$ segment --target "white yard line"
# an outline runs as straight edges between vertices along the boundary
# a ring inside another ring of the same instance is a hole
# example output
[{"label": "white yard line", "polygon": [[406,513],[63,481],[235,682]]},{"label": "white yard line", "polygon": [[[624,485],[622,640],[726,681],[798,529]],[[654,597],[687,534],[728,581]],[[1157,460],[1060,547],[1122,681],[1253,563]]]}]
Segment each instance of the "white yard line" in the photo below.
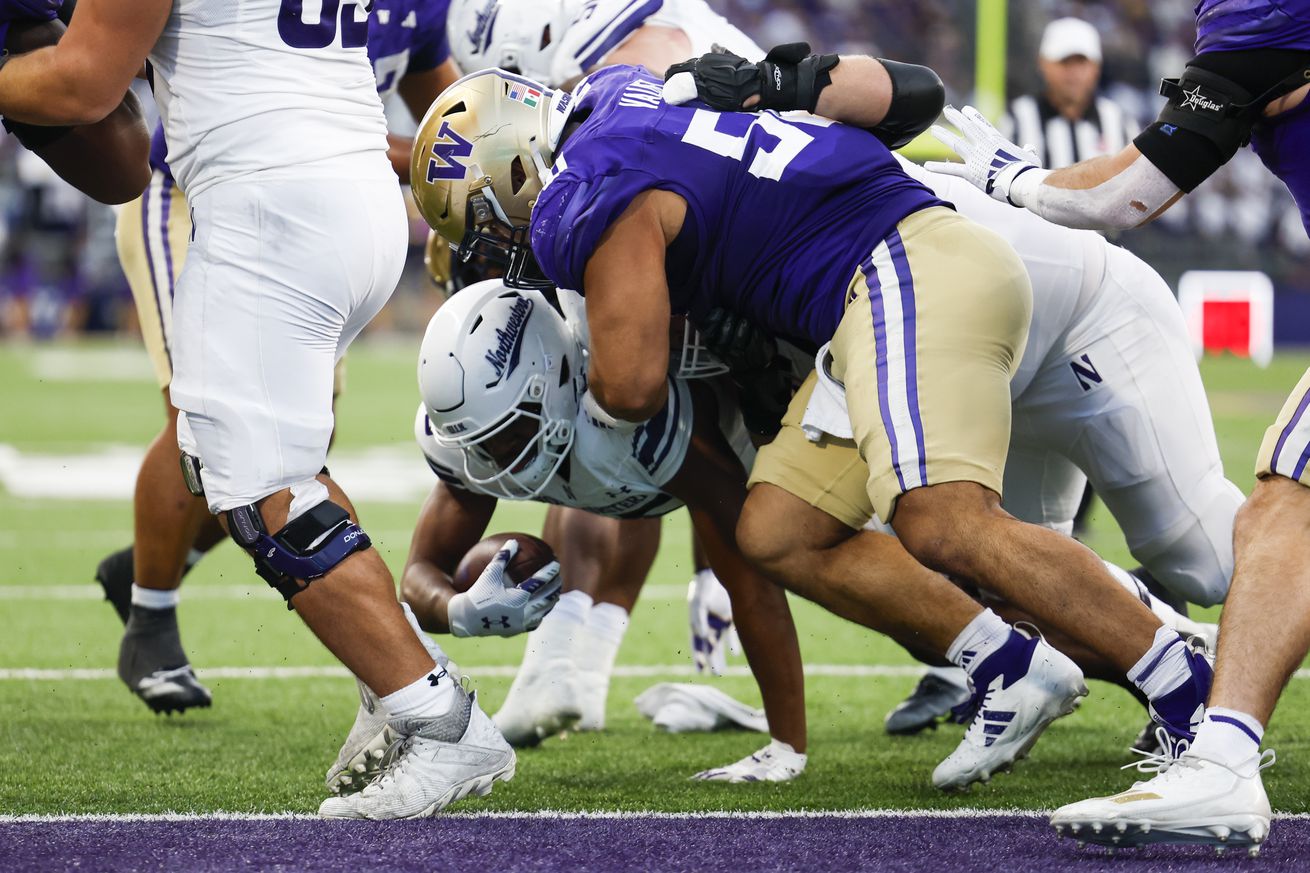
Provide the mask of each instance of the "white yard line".
[{"label": "white yard line", "polygon": [[[563,820],[686,820],[707,818],[741,820],[809,819],[824,818],[851,819],[949,819],[1027,817],[1036,818],[1048,816],[1051,810],[966,808],[950,809],[899,809],[860,808],[839,810],[745,811],[726,810],[689,812],[633,811],[557,811],[457,812],[443,813],[439,819]],[[0,824],[207,822],[319,821],[318,816],[302,813],[245,813],[220,811],[207,813],[0,815]],[[1274,818],[1282,821],[1310,819],[1310,813],[1275,813]]]},{"label": "white yard line", "polygon": [[[196,670],[202,679],[245,679],[264,680],[328,678],[350,678],[351,674],[342,666],[222,667],[202,667]],[[108,680],[117,678],[116,670],[93,668],[45,669],[40,668],[0,668],[0,681],[34,681],[43,682]],[[868,678],[891,677],[916,677],[922,675],[926,668],[913,665],[864,665],[812,664],[805,667],[809,676]],[[623,665],[615,667],[612,675],[618,678],[689,677],[698,675],[689,664]],[[508,665],[463,665],[459,668],[473,678],[512,678],[518,670],[518,664]],[[746,666],[729,666],[724,676],[746,678],[752,675]]]},{"label": "white yard line", "polygon": [[[81,600],[104,601],[104,591],[91,580],[84,584],[16,585],[0,585],[0,601],[24,600],[49,601]],[[249,585],[221,585],[201,584],[183,587],[181,595],[183,602],[257,599],[264,600],[275,599],[279,596],[256,578]],[[649,584],[643,588],[641,598],[648,600],[681,600],[686,598],[687,588],[685,584]]]}]

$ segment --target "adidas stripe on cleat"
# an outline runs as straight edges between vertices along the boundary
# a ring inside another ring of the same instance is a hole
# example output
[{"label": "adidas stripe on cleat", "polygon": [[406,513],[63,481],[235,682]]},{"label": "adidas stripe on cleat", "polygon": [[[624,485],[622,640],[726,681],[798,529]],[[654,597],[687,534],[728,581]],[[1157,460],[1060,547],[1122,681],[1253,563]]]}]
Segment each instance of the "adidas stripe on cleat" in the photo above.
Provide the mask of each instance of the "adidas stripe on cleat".
[{"label": "adidas stripe on cleat", "polygon": [[975,782],[987,782],[995,772],[1008,772],[1018,760],[1025,758],[1046,728],[1056,719],[1073,711],[1081,697],[1088,693],[1081,671],[1069,658],[1056,650],[1035,634],[1031,635],[1015,629],[1006,645],[991,654],[973,670],[971,681],[975,683],[974,696],[959,709],[974,712],[961,744],[933,772],[933,784],[941,790],[963,790]]}]

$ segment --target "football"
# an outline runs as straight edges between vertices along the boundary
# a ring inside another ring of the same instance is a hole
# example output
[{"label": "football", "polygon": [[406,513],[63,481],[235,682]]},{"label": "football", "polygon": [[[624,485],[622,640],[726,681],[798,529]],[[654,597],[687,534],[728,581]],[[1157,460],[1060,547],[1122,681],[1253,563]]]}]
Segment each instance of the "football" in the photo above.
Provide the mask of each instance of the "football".
[{"label": "football", "polygon": [[453,585],[458,592],[468,591],[505,542],[511,539],[516,540],[520,548],[508,566],[508,578],[515,584],[523,582],[555,558],[553,550],[545,541],[533,535],[518,532],[496,534],[485,538],[469,549],[458,566],[453,577]]}]

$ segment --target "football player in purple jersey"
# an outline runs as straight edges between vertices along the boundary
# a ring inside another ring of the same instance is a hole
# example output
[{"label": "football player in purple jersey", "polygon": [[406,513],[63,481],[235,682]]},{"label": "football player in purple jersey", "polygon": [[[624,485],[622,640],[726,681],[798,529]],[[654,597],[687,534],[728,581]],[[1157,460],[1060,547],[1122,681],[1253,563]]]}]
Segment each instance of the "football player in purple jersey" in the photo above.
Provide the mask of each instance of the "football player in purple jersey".
[{"label": "football player in purple jersey", "polygon": [[[70,126],[42,126],[3,119],[4,128],[53,169],[61,178],[97,201],[108,204],[124,203],[140,195],[148,180],[149,168],[146,162],[149,142],[140,104],[135,95],[129,90],[114,110],[103,119],[89,124]],[[6,55],[16,55],[54,44],[59,40],[75,8],[74,0],[0,0],[0,47]]]},{"label": "football player in purple jersey", "polygon": [[[1028,324],[1032,298],[1021,264],[1002,240],[959,216],[898,168],[889,151],[924,129],[942,106],[941,82],[928,69],[869,58],[810,55],[805,45],[777,46],[761,63],[718,52],[675,67],[668,86],[636,68],[616,67],[593,73],[569,96],[499,71],[465,77],[436,104],[446,109],[420,132],[412,178],[425,218],[466,253],[502,256],[510,285],[549,282],[584,293],[593,345],[586,407],[597,420],[642,421],[666,403],[667,327],[671,311],[687,311],[695,318],[718,306],[746,314],[774,334],[814,346],[828,344],[833,376],[846,383],[854,428],[868,466],[871,503],[921,562],[999,592],[1041,619],[1100,652],[1143,688],[1159,718],[1180,736],[1190,736],[1190,714],[1209,686],[1208,666],[1111,578],[1090,550],[1054,532],[1019,523],[999,508],[1000,474],[1008,441],[1009,383]],[[964,743],[933,775],[941,788],[962,787],[1010,764],[1085,691],[1078,668],[1041,641],[1015,631],[934,574],[912,591],[862,588],[869,539],[857,534],[816,548],[809,597],[858,612],[865,623],[950,659],[970,671],[980,707]],[[768,568],[771,527],[805,525],[806,503],[785,505],[754,488],[738,529],[739,545]],[[819,115],[777,114],[799,108]]]},{"label": "football player in purple jersey", "polygon": [[[182,576],[225,535],[202,501],[188,493],[179,472],[176,430],[177,410],[167,396],[172,379],[172,308],[175,285],[183,267],[192,230],[188,204],[167,162],[168,146],[162,124],[155,131],[149,152],[151,177],[144,194],[119,212],[117,237],[120,259],[131,286],[147,351],[164,398],[166,421],[147,451],[137,478],[134,499],[134,544],[103,558],[95,575],[127,627],[119,651],[119,673],[122,680],[155,712],[170,712],[211,705],[210,691],[197,680],[181,643],[175,612]],[[367,50],[381,98],[400,97],[417,122],[438,94],[458,77],[446,40],[447,0],[377,0],[368,21]],[[388,156],[402,183],[408,180],[411,139],[388,133]],[[340,393],[341,368],[333,392]]]},{"label": "football player in purple jersey", "polygon": [[[1302,558],[1306,522],[1310,519],[1310,417],[1310,374],[1307,370],[1266,433],[1256,461],[1257,485],[1237,517],[1234,535],[1236,569],[1221,623],[1213,690],[1195,740],[1182,755],[1159,761],[1160,775],[1121,794],[1072,804],[1057,811],[1052,820],[1060,832],[1076,832],[1079,838],[1122,845],[1176,841],[1250,847],[1253,853],[1269,833],[1271,810],[1259,773],[1274,760],[1273,750],[1260,751],[1263,734],[1285,684],[1310,649],[1310,569]],[[1199,184],[1249,143],[1268,168],[1288,186],[1310,232],[1310,83],[1310,3],[1305,0],[1201,0],[1196,5],[1196,53],[1178,78],[1165,80],[1160,90],[1169,100],[1156,121],[1119,153],[1048,173],[1034,157],[1004,140],[975,109],[948,115],[962,133],[938,132],[966,161],[937,168],[961,176],[996,197],[1068,226],[1126,230],[1150,221]]]}]

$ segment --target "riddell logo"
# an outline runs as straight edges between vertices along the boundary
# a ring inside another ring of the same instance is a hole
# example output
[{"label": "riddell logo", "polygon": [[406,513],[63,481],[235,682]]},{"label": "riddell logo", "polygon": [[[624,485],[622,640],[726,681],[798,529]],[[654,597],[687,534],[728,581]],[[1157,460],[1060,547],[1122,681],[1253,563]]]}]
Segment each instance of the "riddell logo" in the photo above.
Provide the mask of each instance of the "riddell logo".
[{"label": "riddell logo", "polygon": [[516,368],[518,362],[524,335],[524,327],[532,309],[532,302],[525,297],[519,297],[513,305],[505,327],[495,329],[496,347],[486,353],[485,359],[493,368],[497,378],[484,387],[490,388],[498,384]]}]

